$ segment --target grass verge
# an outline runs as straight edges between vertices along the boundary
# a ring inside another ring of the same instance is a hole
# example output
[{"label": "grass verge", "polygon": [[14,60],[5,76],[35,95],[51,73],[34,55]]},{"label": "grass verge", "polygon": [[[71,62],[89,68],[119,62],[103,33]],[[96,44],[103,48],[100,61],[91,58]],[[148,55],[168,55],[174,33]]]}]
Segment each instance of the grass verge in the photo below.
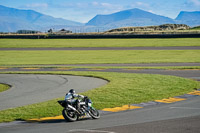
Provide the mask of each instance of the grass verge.
[{"label": "grass verge", "polygon": [[7,90],[11,87],[8,85],[4,84],[0,84],[0,92],[2,92]]},{"label": "grass verge", "polygon": [[172,39],[0,39],[0,47],[3,48],[24,48],[43,47],[153,47],[172,46],[200,46],[200,38],[176,38]]},{"label": "grass verge", "polygon": [[114,63],[118,64],[123,63],[167,63],[175,62],[173,63],[182,62],[200,62],[200,50],[138,50],[116,50],[118,51],[112,50],[104,50],[82,51],[76,50],[78,51],[1,51],[0,54],[0,65],[10,65],[31,64],[97,64],[95,63],[104,64],[108,63],[106,64]]},{"label": "grass verge", "polygon": [[[139,103],[144,102],[150,101],[181,95],[187,93],[191,91],[195,88],[199,88],[200,86],[199,82],[188,79],[172,76],[155,75],[147,74],[139,74],[119,73],[115,73],[111,72],[107,73],[103,72],[38,72],[36,73],[52,74],[63,74],[78,75],[96,77],[100,77],[111,81],[106,85],[102,87],[98,88],[82,93],[82,94],[90,97],[94,101],[94,105],[97,109],[101,109],[111,107],[121,106],[127,104]],[[5,122],[17,120],[25,120],[33,118],[38,118],[52,116],[61,115],[62,107],[55,101],[65,98],[64,97],[45,102],[16,108],[0,111],[0,122]],[[20,73],[28,73],[26,72],[17,72]],[[34,73],[36,72],[28,72],[30,73]]]}]

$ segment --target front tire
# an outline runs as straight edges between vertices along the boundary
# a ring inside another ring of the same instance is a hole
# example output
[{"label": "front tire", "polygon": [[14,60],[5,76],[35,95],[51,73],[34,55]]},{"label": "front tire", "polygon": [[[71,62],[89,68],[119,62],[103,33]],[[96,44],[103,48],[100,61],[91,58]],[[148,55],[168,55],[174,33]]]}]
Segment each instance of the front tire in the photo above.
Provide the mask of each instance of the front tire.
[{"label": "front tire", "polygon": [[72,110],[68,110],[68,111],[65,109],[63,109],[62,114],[66,121],[73,122],[77,120],[78,118],[77,114]]},{"label": "front tire", "polygon": [[99,111],[94,108],[90,108],[89,112],[90,116],[94,119],[96,119],[100,118],[100,113],[98,112]]}]

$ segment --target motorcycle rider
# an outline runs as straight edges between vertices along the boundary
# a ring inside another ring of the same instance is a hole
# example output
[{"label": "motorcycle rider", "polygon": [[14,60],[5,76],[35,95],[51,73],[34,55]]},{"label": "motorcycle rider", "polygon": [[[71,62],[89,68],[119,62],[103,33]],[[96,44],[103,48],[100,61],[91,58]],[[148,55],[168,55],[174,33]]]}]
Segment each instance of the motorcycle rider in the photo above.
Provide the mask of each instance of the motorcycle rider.
[{"label": "motorcycle rider", "polygon": [[70,89],[69,91],[65,96],[65,100],[69,102],[74,106],[75,106],[78,111],[80,114],[85,113],[81,111],[80,106],[80,101],[78,100],[79,98],[83,99],[88,97],[82,95],[76,94],[75,90],[74,89]]}]

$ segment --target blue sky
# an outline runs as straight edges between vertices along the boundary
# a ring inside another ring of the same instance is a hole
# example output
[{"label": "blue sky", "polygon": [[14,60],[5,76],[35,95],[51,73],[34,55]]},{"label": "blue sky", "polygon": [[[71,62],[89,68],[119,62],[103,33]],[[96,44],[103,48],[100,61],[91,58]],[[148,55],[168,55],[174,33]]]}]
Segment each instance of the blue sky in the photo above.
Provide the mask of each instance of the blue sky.
[{"label": "blue sky", "polygon": [[54,17],[67,19],[70,20],[81,22],[87,22],[91,19],[98,14],[109,14],[123,10],[125,10],[135,8],[139,8],[143,10],[151,12],[159,15],[163,15],[171,18],[175,18],[179,13],[181,11],[200,11],[200,0],[0,0],[0,5],[21,9],[29,9],[34,10],[40,12],[44,14],[50,15]]}]

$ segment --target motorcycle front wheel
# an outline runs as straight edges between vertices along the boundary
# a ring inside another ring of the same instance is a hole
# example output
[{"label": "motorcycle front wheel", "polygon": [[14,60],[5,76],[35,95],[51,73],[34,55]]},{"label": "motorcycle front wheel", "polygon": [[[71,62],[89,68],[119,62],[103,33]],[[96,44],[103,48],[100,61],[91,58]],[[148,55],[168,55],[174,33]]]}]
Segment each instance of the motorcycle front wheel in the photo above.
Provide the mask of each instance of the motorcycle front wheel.
[{"label": "motorcycle front wheel", "polygon": [[99,111],[94,108],[90,108],[89,112],[90,116],[94,119],[96,119],[100,118],[100,113],[98,112]]},{"label": "motorcycle front wheel", "polygon": [[77,120],[78,118],[77,114],[72,110],[69,110],[63,109],[62,114],[66,121],[73,122]]}]

